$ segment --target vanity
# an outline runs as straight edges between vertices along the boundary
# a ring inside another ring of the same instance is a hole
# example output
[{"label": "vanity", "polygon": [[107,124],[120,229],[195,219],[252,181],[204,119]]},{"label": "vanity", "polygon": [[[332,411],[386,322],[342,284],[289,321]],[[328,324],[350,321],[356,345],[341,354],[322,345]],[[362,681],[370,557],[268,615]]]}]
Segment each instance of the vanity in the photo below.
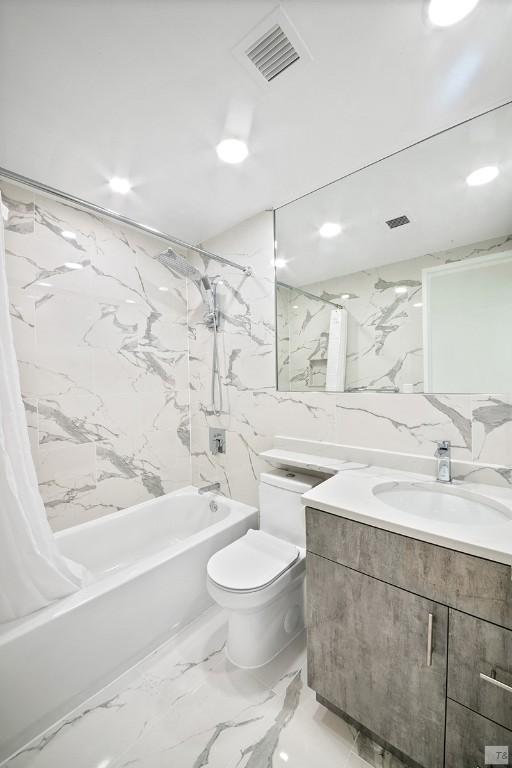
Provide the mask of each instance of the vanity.
[{"label": "vanity", "polygon": [[485,763],[484,747],[508,746],[512,756],[512,495],[509,490],[468,483],[443,486],[424,476],[372,466],[340,472],[305,495],[307,531],[307,593],[308,683],[322,703],[395,754],[407,765],[425,768],[482,768],[509,762]]}]

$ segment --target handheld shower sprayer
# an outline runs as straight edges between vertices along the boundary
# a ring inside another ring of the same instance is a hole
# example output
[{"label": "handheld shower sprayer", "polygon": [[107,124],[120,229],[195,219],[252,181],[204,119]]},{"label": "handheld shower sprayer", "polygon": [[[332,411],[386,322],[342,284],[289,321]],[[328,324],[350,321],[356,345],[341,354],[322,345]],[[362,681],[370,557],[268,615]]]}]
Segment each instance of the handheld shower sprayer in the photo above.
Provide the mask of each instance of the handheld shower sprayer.
[{"label": "handheld shower sprayer", "polygon": [[215,415],[219,415],[223,407],[223,401],[219,360],[218,341],[219,311],[217,303],[217,286],[215,282],[211,283],[208,277],[204,275],[184,258],[175,252],[171,247],[153,258],[174,273],[191,280],[196,284],[200,292],[203,303],[206,307],[204,318],[206,326],[213,330],[213,351],[211,381],[211,410]]}]

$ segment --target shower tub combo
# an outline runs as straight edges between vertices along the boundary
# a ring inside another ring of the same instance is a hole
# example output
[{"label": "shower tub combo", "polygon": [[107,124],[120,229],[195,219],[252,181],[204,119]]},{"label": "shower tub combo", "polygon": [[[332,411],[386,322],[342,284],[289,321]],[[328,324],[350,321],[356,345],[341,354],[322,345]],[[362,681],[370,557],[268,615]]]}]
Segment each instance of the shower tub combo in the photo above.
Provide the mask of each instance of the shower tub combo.
[{"label": "shower tub combo", "polygon": [[0,703],[0,763],[29,741],[127,670],[206,609],[212,603],[206,588],[206,566],[211,555],[257,526],[257,509],[219,496],[200,495],[195,487],[188,487],[154,500],[60,532],[56,536],[60,550],[68,557],[85,565],[91,574],[90,583],[78,592],[28,616],[0,627],[0,677],[2,684]]}]

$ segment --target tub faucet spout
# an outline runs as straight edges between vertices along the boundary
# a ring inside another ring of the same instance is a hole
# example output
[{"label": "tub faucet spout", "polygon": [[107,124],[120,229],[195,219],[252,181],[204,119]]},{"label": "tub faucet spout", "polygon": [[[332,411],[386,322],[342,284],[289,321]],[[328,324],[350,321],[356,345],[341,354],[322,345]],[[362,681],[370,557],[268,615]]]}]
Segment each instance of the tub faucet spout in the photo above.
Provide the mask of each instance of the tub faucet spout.
[{"label": "tub faucet spout", "polygon": [[220,482],[216,482],[204,486],[199,488],[198,489],[199,496],[205,494],[209,492],[220,492]]}]

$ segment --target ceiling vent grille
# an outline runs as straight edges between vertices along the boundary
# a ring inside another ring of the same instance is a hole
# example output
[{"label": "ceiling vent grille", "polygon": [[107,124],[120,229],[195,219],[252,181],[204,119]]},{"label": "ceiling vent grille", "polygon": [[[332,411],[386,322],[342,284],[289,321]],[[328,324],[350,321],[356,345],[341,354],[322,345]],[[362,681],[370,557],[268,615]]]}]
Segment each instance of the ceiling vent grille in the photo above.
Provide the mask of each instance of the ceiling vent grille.
[{"label": "ceiling vent grille", "polygon": [[400,216],[386,221],[386,223],[390,229],[402,226],[406,224],[410,223],[410,219],[405,215]]},{"label": "ceiling vent grille", "polygon": [[246,54],[252,63],[269,83],[271,81],[300,59],[300,55],[294,47],[279,24],[276,24],[246,50]]}]

